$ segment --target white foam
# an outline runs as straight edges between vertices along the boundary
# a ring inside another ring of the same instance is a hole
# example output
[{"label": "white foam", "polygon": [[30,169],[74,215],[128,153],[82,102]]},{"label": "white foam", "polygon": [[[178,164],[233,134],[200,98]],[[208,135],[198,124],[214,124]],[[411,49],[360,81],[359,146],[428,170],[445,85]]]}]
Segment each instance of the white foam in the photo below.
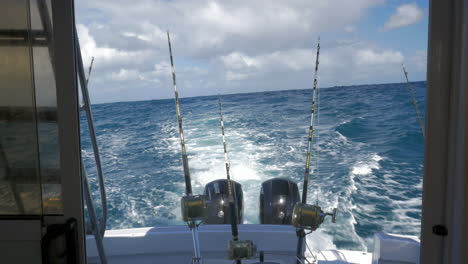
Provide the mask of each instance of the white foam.
[{"label": "white foam", "polygon": [[359,164],[355,166],[354,165],[352,172],[353,174],[358,175],[366,175],[371,173],[372,172],[372,168],[367,164]]},{"label": "white foam", "polygon": [[337,134],[340,140],[346,143],[348,142],[348,140],[345,136],[340,133],[341,132],[336,131]]},{"label": "white foam", "polygon": [[376,170],[380,169],[379,161],[382,160],[382,157],[376,154],[373,154],[368,161],[360,161],[355,164],[352,168],[352,174],[357,175],[367,175],[372,173],[372,170]]},{"label": "white foam", "polygon": [[[333,236],[326,233],[321,229],[318,229],[306,236],[306,242],[311,251],[315,253],[324,250],[336,249],[336,245],[333,242]],[[310,253],[308,249],[306,252],[306,256],[310,256]]]}]

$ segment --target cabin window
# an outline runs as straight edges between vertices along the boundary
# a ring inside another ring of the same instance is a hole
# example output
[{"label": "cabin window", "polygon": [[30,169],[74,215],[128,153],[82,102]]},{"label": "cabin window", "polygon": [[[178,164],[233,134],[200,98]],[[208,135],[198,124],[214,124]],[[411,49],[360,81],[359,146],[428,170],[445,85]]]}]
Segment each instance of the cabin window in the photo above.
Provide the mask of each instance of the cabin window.
[{"label": "cabin window", "polygon": [[53,64],[53,38],[50,1],[30,0],[7,0],[2,3],[4,8],[0,9],[0,215],[27,215],[58,214],[62,213],[60,170],[60,156],[58,142],[58,134],[56,92]]}]

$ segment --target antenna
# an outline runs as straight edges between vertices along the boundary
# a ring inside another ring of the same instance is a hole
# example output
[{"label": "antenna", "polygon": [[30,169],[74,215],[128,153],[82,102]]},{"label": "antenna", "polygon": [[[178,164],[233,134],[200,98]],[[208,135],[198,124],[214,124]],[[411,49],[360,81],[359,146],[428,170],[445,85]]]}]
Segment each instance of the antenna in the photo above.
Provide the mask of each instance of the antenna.
[{"label": "antenna", "polygon": [[407,84],[413,103],[416,114],[419,124],[423,138],[425,138],[425,134],[423,122],[420,114],[416,98],[415,97],[414,90],[412,85],[409,81],[408,76],[408,74],[404,65],[405,64],[402,64],[402,68],[404,73]]}]

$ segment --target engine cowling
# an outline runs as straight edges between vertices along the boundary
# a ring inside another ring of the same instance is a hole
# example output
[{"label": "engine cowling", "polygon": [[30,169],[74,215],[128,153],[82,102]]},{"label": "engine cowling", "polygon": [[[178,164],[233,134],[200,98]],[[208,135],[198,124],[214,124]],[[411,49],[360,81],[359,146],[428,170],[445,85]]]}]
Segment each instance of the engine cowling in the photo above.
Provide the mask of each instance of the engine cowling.
[{"label": "engine cowling", "polygon": [[[206,184],[204,193],[208,209],[207,217],[204,222],[206,224],[231,224],[231,217],[229,207],[229,192],[227,179],[219,179]],[[243,193],[241,184],[232,180],[231,181],[235,190],[237,206],[237,219],[239,224],[242,224],[243,218]]]},{"label": "engine cowling", "polygon": [[296,183],[288,179],[282,178],[275,178],[263,182],[260,193],[260,213],[259,218],[261,224],[279,224],[290,225],[292,222],[292,215],[295,204],[300,201],[300,197],[298,187]]}]

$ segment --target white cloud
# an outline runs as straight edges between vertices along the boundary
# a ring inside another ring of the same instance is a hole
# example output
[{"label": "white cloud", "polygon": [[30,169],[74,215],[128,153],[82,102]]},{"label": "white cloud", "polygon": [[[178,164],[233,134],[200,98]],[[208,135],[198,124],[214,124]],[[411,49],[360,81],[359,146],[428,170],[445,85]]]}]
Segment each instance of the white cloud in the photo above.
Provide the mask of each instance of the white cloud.
[{"label": "white cloud", "polygon": [[[310,87],[313,76],[316,40],[319,34],[356,32],[355,26],[370,8],[382,3],[382,0],[318,0],[313,2],[305,0],[278,1],[262,0],[215,1],[209,0],[191,1],[117,0],[85,0],[77,2],[77,18],[80,23],[78,29],[86,66],[92,55],[96,57],[91,84],[91,95],[102,101],[116,100],[123,93],[125,97],[117,100],[142,100],[152,98],[171,98],[173,94],[166,35],[165,30],[170,29],[180,95],[187,96],[216,94],[220,87],[225,93],[248,92],[266,90],[300,89]],[[395,75],[394,67],[399,75],[399,65],[404,59],[402,53],[394,49],[384,49],[365,41],[340,41],[323,37],[319,82],[322,87],[327,86],[365,83],[390,82]]]},{"label": "white cloud", "polygon": [[121,69],[117,72],[112,72],[110,76],[111,80],[117,81],[132,80],[139,79],[139,72],[136,70]]},{"label": "white cloud", "polygon": [[404,60],[402,53],[398,51],[386,50],[380,52],[370,49],[363,49],[361,50],[357,50],[355,54],[354,53],[355,61],[356,65],[361,66],[385,64],[401,64]]},{"label": "white cloud", "polygon": [[234,52],[225,56],[221,56],[221,60],[223,63],[227,68],[236,70],[237,69],[244,69],[250,67],[256,67],[256,63],[257,63],[254,59],[246,55],[242,54],[238,52]]},{"label": "white cloud", "polygon": [[416,50],[416,52],[410,57],[409,58],[407,62],[408,63],[408,67],[411,67],[412,70],[420,72],[425,72],[427,68],[427,51],[423,50]]},{"label": "white cloud", "polygon": [[[164,30],[169,29],[173,38],[175,46],[186,55],[201,57],[215,57],[228,54],[237,50],[251,52],[279,50],[294,45],[298,47],[311,44],[315,41],[317,35],[322,32],[338,31],[358,20],[373,6],[380,4],[383,0],[338,0],[334,1],[320,0],[312,2],[304,0],[278,1],[261,0],[217,1],[208,0],[192,1],[161,1],[141,0],[137,1],[115,0],[85,0],[77,3],[78,15],[94,10],[99,10],[94,20],[99,21],[105,21],[108,27],[107,32],[98,31],[100,35],[105,36],[106,40],[96,38],[97,42],[116,43],[122,42],[122,35],[141,41],[145,41],[155,49],[166,49]],[[80,23],[92,24],[97,22],[91,21],[87,14],[88,20]]]},{"label": "white cloud", "polygon": [[[333,85],[333,80],[339,76],[341,81],[356,82],[368,82],[373,78],[385,77],[386,73],[392,73],[399,70],[400,64],[404,61],[404,57],[401,52],[389,49],[379,49],[365,42],[349,43],[339,43],[333,47],[326,46],[322,46],[320,58],[320,66],[321,84]],[[295,82],[292,77],[301,74],[305,86],[307,81],[311,80],[314,67],[315,67],[315,50],[309,49],[293,49],[274,52],[251,57],[237,52],[232,53],[222,58],[221,60],[226,71],[225,77],[227,81],[237,80],[272,78],[281,72],[281,78],[287,79],[290,77]]]},{"label": "white cloud", "polygon": [[349,25],[344,27],[344,31],[348,33],[351,33],[356,31],[356,27],[354,26]]},{"label": "white cloud", "polygon": [[138,34],[131,32],[124,32],[123,35],[128,37],[132,37],[148,42],[153,43],[157,41],[166,41],[166,33],[157,26],[149,23],[144,23],[141,25],[142,31],[145,33]]},{"label": "white cloud", "polygon": [[242,73],[236,72],[229,70],[227,70],[226,73],[226,80],[231,81],[238,81],[247,79],[253,74],[246,73]]},{"label": "white cloud", "polygon": [[145,51],[129,51],[121,50],[114,48],[102,46],[98,46],[95,40],[90,34],[89,29],[85,26],[81,24],[78,24],[77,27],[81,50],[83,58],[83,63],[87,66],[90,62],[93,55],[99,63],[119,63],[131,60],[139,59],[145,56]]},{"label": "white cloud", "polygon": [[416,3],[411,4],[404,4],[398,7],[396,11],[383,26],[381,30],[390,30],[398,28],[417,23],[423,18],[423,13],[422,9],[418,7]]}]

